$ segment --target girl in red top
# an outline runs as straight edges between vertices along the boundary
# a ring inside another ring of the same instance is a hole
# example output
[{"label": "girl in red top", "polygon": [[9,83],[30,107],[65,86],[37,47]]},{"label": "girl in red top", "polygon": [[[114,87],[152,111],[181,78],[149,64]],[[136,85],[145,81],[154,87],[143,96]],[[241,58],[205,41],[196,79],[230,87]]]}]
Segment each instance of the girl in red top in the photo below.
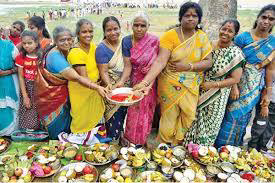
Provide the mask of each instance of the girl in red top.
[{"label": "girl in red top", "polygon": [[40,48],[38,36],[36,32],[24,31],[21,36],[21,41],[22,45],[21,52],[16,58],[16,64],[18,67],[19,82],[21,91],[20,96],[19,119],[19,127],[23,129],[32,129],[37,130],[41,127],[38,119],[38,115],[34,101],[34,81],[36,77],[37,69],[38,65],[38,61],[40,58]]}]

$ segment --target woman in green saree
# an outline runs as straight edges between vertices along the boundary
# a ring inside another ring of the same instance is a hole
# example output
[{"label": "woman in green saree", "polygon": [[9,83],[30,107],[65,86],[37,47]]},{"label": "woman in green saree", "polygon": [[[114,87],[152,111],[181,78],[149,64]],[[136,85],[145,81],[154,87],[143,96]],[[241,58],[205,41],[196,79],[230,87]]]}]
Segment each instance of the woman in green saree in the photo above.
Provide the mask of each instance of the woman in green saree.
[{"label": "woman in green saree", "polygon": [[244,57],[240,48],[239,48],[233,44],[233,39],[236,34],[237,36],[240,26],[237,20],[230,19],[223,22],[220,28],[219,33],[219,40],[212,42],[213,49],[212,54],[213,65],[211,69],[205,72],[205,82],[201,85],[201,89],[200,94],[197,111],[197,118],[190,129],[186,134],[185,139],[185,144],[192,142],[197,144],[201,144],[209,146],[214,144],[220,128],[225,112],[226,106],[230,93],[232,85],[237,84],[240,80],[242,73],[242,67],[245,61]]}]

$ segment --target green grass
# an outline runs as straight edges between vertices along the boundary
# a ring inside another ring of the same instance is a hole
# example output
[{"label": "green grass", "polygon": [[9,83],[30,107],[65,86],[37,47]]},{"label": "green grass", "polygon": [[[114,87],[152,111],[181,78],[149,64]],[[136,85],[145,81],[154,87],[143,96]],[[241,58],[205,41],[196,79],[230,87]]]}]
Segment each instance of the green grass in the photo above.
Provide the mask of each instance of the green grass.
[{"label": "green grass", "polygon": [[[74,31],[77,20],[73,17],[69,17],[65,19],[54,21],[50,21],[47,14],[48,10],[52,7],[53,9],[57,8],[54,6],[48,6],[43,6],[35,7],[19,8],[15,8],[8,13],[4,15],[0,16],[0,20],[1,24],[6,26],[10,25],[13,21],[18,20],[23,20],[26,24],[26,11],[36,12],[36,15],[41,15],[43,10],[45,11],[46,15],[47,25],[51,33],[56,25],[63,25],[69,28]],[[89,15],[81,18],[86,18],[92,21],[95,25],[94,42],[98,43],[102,40],[103,36],[102,27],[102,22],[104,17],[112,15],[119,17],[118,11],[123,9],[123,18],[119,19],[121,23],[122,31],[123,35],[126,35],[130,33],[126,28],[127,21],[131,22],[132,17],[141,9],[117,8],[111,8],[113,9],[108,9],[104,11],[102,15]],[[158,9],[151,9],[147,10],[150,20],[150,26],[149,31],[159,36],[169,27],[177,23],[178,23],[178,9],[172,9],[174,10],[160,8]],[[238,13],[238,18],[241,24],[241,31],[245,31],[250,30],[252,26],[257,15],[258,11],[252,10],[239,10]]]}]

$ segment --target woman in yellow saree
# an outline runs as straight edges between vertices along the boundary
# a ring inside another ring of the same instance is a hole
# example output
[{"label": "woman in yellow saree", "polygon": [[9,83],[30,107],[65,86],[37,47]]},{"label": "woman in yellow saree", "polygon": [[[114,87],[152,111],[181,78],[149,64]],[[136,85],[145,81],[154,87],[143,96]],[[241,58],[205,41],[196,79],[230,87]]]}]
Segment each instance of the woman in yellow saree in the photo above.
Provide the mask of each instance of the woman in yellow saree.
[{"label": "woman in yellow saree", "polygon": [[191,2],[187,2],[181,6],[179,14],[179,19],[181,26],[177,27],[166,32],[164,34],[160,39],[160,52],[156,60],[148,73],[142,82],[135,86],[134,89],[138,90],[142,90],[146,93],[149,85],[158,75],[161,72],[158,79],[158,94],[161,110],[160,128],[159,129],[158,140],[162,142],[171,143],[175,145],[179,144],[183,139],[186,131],[190,128],[195,117],[199,93],[199,87],[203,80],[203,71],[211,67],[212,63],[210,54],[212,50],[211,45],[205,33],[198,28],[198,24],[200,23],[202,16],[202,12],[201,8],[197,3]]},{"label": "woman in yellow saree", "polygon": [[70,128],[72,133],[68,135],[62,134],[58,136],[64,141],[69,141],[73,143],[81,144],[86,145],[100,142],[95,136],[97,134],[98,128],[95,128],[98,123],[104,123],[104,115],[105,107],[103,99],[105,95],[106,90],[102,87],[96,84],[99,78],[99,72],[96,64],[95,55],[96,45],[92,42],[93,34],[93,27],[91,22],[85,19],[78,20],[76,27],[76,34],[79,41],[75,48],[71,49],[68,55],[68,61],[79,74],[80,75],[89,78],[94,84],[92,89],[87,88],[77,82],[69,81],[68,86],[71,105],[71,112],[72,120]]}]

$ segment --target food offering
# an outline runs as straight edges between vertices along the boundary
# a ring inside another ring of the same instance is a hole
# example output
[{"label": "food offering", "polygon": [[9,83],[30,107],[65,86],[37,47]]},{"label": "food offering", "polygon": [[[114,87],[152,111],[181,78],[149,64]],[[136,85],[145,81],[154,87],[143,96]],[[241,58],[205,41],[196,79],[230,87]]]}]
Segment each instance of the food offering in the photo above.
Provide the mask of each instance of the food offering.
[{"label": "food offering", "polygon": [[106,144],[100,143],[102,144],[96,144],[89,147],[84,151],[85,159],[85,161],[93,165],[104,165],[109,163],[118,158],[118,152],[115,146],[113,145]]},{"label": "food offering", "polygon": [[79,146],[76,144],[74,144],[67,142],[63,143],[59,143],[55,146],[51,146],[50,149],[50,151],[54,154],[56,154],[57,158],[64,158],[68,160],[74,160],[77,155],[79,151]]},{"label": "food offering", "polygon": [[23,158],[23,156],[19,158],[17,157],[7,155],[0,158],[2,163],[1,162],[0,169],[0,182],[17,182],[21,183],[32,182],[34,178],[34,177],[31,171],[30,170],[32,160],[27,158],[25,155]]},{"label": "food offering", "polygon": [[206,182],[207,178],[204,170],[199,163],[198,163],[190,157],[187,157],[184,161],[184,163],[182,171],[178,171],[174,173],[173,177],[176,182]]},{"label": "food offering", "polygon": [[11,140],[1,137],[0,138],[0,154],[1,154],[7,151],[9,147],[11,144]]},{"label": "food offering", "polygon": [[229,162],[224,162],[220,164],[221,169],[226,173],[229,174],[235,173],[237,171],[235,165]]},{"label": "food offering", "polygon": [[117,88],[113,90],[112,90],[111,94],[107,95],[106,98],[112,103],[121,105],[125,106],[129,106],[138,103],[141,99],[142,101],[143,95],[139,92],[134,92],[132,88],[123,87],[121,88]]},{"label": "food offering", "polygon": [[229,145],[225,145],[227,146],[223,146],[219,148],[219,152],[220,160],[222,161],[229,162],[233,163],[234,162],[238,159],[238,153],[242,152],[241,151],[241,148]]},{"label": "food offering", "polygon": [[153,154],[153,160],[158,164],[165,167],[170,167],[176,168],[180,167],[183,163],[183,162],[185,155],[185,150],[181,147],[170,148],[167,144],[161,144],[153,151],[152,156]]},{"label": "food offering", "polygon": [[101,174],[99,178],[100,182],[124,182],[128,183],[133,182],[133,172],[132,168],[128,166],[125,164],[113,163],[112,166],[104,170]]},{"label": "food offering", "polygon": [[53,155],[49,155],[49,157],[48,158],[43,155],[40,155],[35,158],[34,157],[34,162],[33,162],[31,167],[30,170],[36,178],[37,177],[47,177],[51,176],[57,172],[60,168],[61,167],[61,163],[59,159],[55,158],[57,157]]},{"label": "food offering", "polygon": [[96,182],[98,178],[98,172],[96,168],[94,166],[84,162],[80,162],[82,163],[72,163],[67,165],[63,167],[56,173],[55,174],[52,179],[53,182],[57,182],[61,183],[68,182]]},{"label": "food offering", "polygon": [[269,182],[274,178],[274,174],[268,165],[270,160],[260,152],[259,153],[256,149],[252,149],[250,152],[245,150],[241,151],[238,155],[238,158],[234,163],[237,169],[238,169],[241,171],[246,171],[254,173],[259,180],[263,182],[265,182],[263,181]]},{"label": "food offering", "polygon": [[143,172],[136,177],[134,182],[167,182],[170,180],[161,173],[157,171],[146,171],[144,172]]},{"label": "food offering", "polygon": [[218,162],[219,158],[219,154],[216,148],[212,146],[208,146],[210,147],[190,143],[192,144],[188,144],[188,151],[194,159],[194,160],[199,162],[199,163],[203,165],[216,164]]},{"label": "food offering", "polygon": [[127,165],[135,168],[141,167],[146,165],[144,164],[151,159],[151,155],[150,151],[147,151],[146,153],[145,149],[141,148],[129,147],[122,147],[120,150],[120,152],[119,159],[124,160],[127,162]]}]

